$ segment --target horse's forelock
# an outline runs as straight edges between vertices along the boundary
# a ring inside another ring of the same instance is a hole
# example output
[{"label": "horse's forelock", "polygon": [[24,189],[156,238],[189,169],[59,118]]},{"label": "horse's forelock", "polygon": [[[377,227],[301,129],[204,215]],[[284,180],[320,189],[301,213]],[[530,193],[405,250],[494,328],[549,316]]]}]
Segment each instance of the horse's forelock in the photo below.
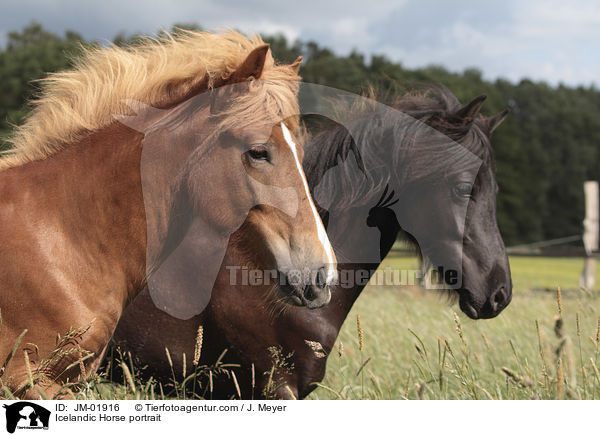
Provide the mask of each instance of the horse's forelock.
[{"label": "horse's forelock", "polygon": [[249,84],[247,92],[237,93],[228,104],[226,109],[217,115],[217,128],[220,132],[235,129],[243,129],[249,126],[258,125],[277,125],[282,122],[295,134],[299,133],[298,115],[300,111],[297,98],[300,81],[282,78],[277,80],[254,80]]}]

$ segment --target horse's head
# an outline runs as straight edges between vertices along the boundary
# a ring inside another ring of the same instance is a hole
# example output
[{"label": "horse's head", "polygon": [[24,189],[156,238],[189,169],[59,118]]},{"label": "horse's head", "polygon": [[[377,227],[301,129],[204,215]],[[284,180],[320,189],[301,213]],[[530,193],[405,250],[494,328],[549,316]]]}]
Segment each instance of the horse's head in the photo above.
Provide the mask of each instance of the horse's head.
[{"label": "horse's head", "polygon": [[[490,135],[506,116],[506,111],[494,117],[484,118],[479,115],[479,110],[486,96],[480,96],[467,105],[445,112],[439,112],[422,118],[425,123],[457,143],[448,144],[448,148],[428,157],[442,159],[443,165],[435,165],[435,174],[425,168],[432,162],[417,149],[413,164],[424,168],[413,168],[415,174],[421,171],[430,173],[422,180],[411,183],[403,191],[405,204],[413,206],[400,219],[400,225],[415,237],[423,253],[433,268],[444,266],[446,271],[440,270],[436,277],[458,293],[460,309],[472,319],[495,317],[508,305],[512,297],[512,287],[509,264],[504,244],[497,225],[496,212],[496,196],[498,188],[494,175]],[[463,153],[462,147],[480,159],[474,159]],[[437,143],[436,138],[431,138],[431,143]]]},{"label": "horse's head", "polygon": [[507,110],[490,118],[475,117],[478,109],[477,104],[469,106],[459,114],[465,119],[475,118],[471,125],[470,139],[462,138],[464,142],[472,141],[481,143],[475,146],[486,151],[482,164],[472,185],[464,182],[459,175],[452,179],[452,201],[468,201],[468,205],[463,238],[463,262],[462,269],[463,275],[462,286],[459,290],[461,310],[471,318],[491,318],[497,316],[512,300],[512,284],[509,263],[504,243],[497,224],[496,209],[496,200],[498,185],[495,179],[490,143],[490,136],[493,131],[505,118]]},{"label": "horse's head", "polygon": [[[232,130],[220,140],[220,150],[215,166],[219,165],[219,159],[230,163],[212,177],[210,183],[216,186],[234,186],[238,188],[219,190],[212,202],[237,205],[239,213],[225,217],[220,209],[218,219],[221,224],[233,220],[226,228],[236,230],[246,217],[246,238],[252,241],[253,252],[249,260],[257,269],[277,271],[270,284],[280,284],[275,287],[281,299],[292,304],[316,308],[327,304],[330,299],[330,286],[337,276],[335,257],[323,225],[314,205],[301,164],[304,148],[284,122],[278,125],[236,130]],[[231,161],[239,161],[240,165],[236,171],[232,171]],[[202,193],[206,185],[205,181],[197,190]],[[269,284],[269,277],[263,277],[264,283]]]},{"label": "horse's head", "polygon": [[[485,118],[478,115],[484,96],[463,107],[447,89],[432,87],[430,95],[410,94],[383,106],[373,103],[359,105],[358,117],[331,131],[321,134],[311,143],[309,160],[305,164],[314,186],[315,199],[321,208],[329,235],[340,262],[365,265],[379,264],[391,248],[399,233],[419,247],[428,271],[424,283],[438,289],[450,289],[459,297],[461,309],[471,318],[488,318],[496,316],[510,302],[512,288],[507,255],[497,226],[495,204],[497,186],[493,172],[492,153],[489,137],[505,116],[505,112],[495,117]],[[337,140],[336,147],[327,147],[327,141]]]},{"label": "horse's head", "polygon": [[157,218],[148,220],[150,278],[148,283],[155,304],[175,316],[186,318],[202,310],[207,304],[230,237],[247,219],[252,225],[253,252],[248,254],[265,282],[278,281],[280,298],[291,304],[317,308],[330,301],[330,286],[337,274],[335,257],[322,223],[315,209],[301,164],[303,153],[302,143],[293,134],[297,127],[298,61],[288,66],[275,66],[267,44],[253,49],[236,69],[209,86],[202,82],[184,87],[184,96],[159,108],[146,108],[146,114],[135,118],[143,122],[145,135],[142,159],[142,180],[146,205],[154,209],[146,215]]}]

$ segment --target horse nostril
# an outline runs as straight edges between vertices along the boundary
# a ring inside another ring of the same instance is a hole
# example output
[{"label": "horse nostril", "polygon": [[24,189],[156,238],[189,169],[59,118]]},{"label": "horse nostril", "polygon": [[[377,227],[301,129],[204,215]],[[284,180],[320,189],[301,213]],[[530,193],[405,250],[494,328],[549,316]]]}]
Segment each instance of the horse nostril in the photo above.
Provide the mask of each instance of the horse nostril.
[{"label": "horse nostril", "polygon": [[329,302],[331,295],[327,280],[327,274],[324,266],[319,268],[314,276],[314,280],[303,288],[303,296],[306,303],[307,307],[312,308],[320,307]]},{"label": "horse nostril", "polygon": [[314,291],[314,287],[311,285],[307,285],[304,290],[304,298],[308,301],[312,301],[316,299],[316,295]]},{"label": "horse nostril", "polygon": [[326,275],[325,268],[321,267],[318,271],[315,278],[315,286],[320,289],[324,288],[327,285],[326,280]]},{"label": "horse nostril", "polygon": [[325,269],[325,267],[320,267],[316,273],[314,277],[313,283],[310,283],[305,286],[303,292],[304,298],[308,301],[312,301],[318,299],[319,297],[327,287],[327,279]]},{"label": "horse nostril", "polygon": [[503,285],[493,294],[490,300],[493,312],[494,311],[495,312],[504,307],[507,300],[507,294],[506,289]]}]

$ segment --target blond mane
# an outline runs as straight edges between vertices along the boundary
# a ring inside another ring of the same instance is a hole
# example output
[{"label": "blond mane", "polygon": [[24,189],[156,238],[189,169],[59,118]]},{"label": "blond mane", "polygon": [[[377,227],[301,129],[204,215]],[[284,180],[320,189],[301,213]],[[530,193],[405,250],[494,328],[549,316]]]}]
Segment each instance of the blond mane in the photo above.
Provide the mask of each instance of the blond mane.
[{"label": "blond mane", "polygon": [[[82,57],[77,60],[73,69],[53,74],[41,81],[41,94],[32,102],[33,109],[23,125],[16,128],[9,140],[12,147],[0,160],[0,170],[47,158],[80,139],[85,134],[113,123],[116,115],[128,114],[132,111],[126,102],[134,100],[151,105],[163,100],[173,84],[188,81],[196,83],[206,79],[209,89],[219,80],[228,78],[244,60],[250,51],[264,43],[259,36],[249,38],[235,31],[220,33],[180,31],[175,34],[167,34],[157,39],[148,38],[131,47],[121,48],[116,46],[86,49]],[[249,123],[256,115],[257,97],[273,122],[299,114],[297,96],[299,80],[295,69],[288,65],[277,65],[269,53],[261,78],[252,84],[250,95],[241,97],[236,105],[238,121]]]}]

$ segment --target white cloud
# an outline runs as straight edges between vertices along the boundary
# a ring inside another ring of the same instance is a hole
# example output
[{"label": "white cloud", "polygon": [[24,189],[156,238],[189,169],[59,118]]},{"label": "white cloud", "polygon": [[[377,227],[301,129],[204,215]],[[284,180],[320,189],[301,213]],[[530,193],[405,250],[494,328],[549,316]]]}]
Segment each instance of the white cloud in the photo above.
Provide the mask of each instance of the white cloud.
[{"label": "white cloud", "polygon": [[600,4],[590,1],[583,1],[576,4],[550,3],[546,1],[537,0],[532,2],[519,2],[505,3],[506,13],[498,17],[493,14],[485,15],[485,5],[473,5],[472,14],[463,15],[450,13],[443,19],[431,16],[420,22],[420,32],[427,31],[430,38],[415,38],[408,44],[380,44],[378,49],[393,59],[402,61],[405,66],[416,67],[432,64],[441,64],[454,71],[460,71],[469,67],[477,67],[483,71],[485,77],[493,79],[501,77],[514,81],[527,77],[537,80],[544,80],[554,84],[561,82],[573,85],[582,84],[600,83],[600,53],[597,44],[600,39]]}]

